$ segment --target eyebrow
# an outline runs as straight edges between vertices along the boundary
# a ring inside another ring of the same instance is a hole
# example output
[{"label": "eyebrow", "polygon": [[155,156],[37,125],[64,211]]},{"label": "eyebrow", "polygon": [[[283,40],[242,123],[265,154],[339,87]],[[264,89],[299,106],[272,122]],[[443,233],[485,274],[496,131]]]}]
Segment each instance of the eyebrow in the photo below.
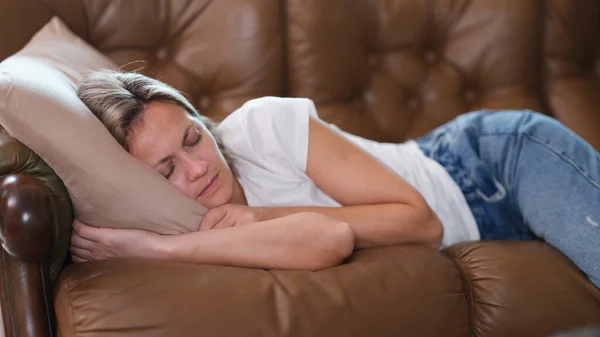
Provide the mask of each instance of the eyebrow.
[{"label": "eyebrow", "polygon": [[[183,135],[181,143],[183,147],[184,145],[185,147],[185,143],[190,131],[190,130],[194,125],[193,121],[186,129]],[[166,155],[166,156],[162,158],[152,166],[155,168],[160,165],[168,161],[171,157],[171,155]]]}]

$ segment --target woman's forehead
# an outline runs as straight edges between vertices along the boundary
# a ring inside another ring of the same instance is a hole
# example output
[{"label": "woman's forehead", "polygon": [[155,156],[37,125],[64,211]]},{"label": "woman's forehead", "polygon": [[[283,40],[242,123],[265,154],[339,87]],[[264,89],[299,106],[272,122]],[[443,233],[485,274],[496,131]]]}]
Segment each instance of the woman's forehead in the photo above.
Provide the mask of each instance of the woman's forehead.
[{"label": "woman's forehead", "polygon": [[174,104],[158,102],[153,102],[146,107],[140,120],[130,130],[127,141],[129,145],[130,153],[140,159],[152,157],[159,155],[163,152],[167,152],[172,147],[180,145],[182,136],[189,125],[196,122],[189,115],[186,110]]},{"label": "woman's forehead", "polygon": [[159,125],[168,123],[169,124],[177,122],[184,122],[190,120],[189,115],[187,111],[183,108],[173,103],[163,102],[156,101],[158,102],[152,102],[146,105],[143,112],[142,120],[147,124],[157,124]]}]

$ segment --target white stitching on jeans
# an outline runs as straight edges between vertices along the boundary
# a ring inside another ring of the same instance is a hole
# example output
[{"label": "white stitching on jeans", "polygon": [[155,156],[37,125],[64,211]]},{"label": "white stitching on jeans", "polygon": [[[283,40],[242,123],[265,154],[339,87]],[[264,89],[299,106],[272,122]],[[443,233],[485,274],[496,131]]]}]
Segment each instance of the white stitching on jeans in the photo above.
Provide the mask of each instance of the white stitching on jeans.
[{"label": "white stitching on jeans", "polygon": [[491,203],[497,202],[503,200],[506,195],[506,191],[504,187],[495,179],[493,179],[493,181],[498,191],[491,196],[489,197],[484,194],[479,188],[476,188],[476,193],[485,201]]},{"label": "white stitching on jeans", "polygon": [[597,222],[593,220],[590,216],[586,216],[586,220],[588,223],[594,227],[600,227],[600,223]]},{"label": "white stitching on jeans", "polygon": [[553,152],[563,160],[568,163],[572,166],[584,177],[592,184],[596,187],[600,189],[600,182],[596,181],[593,177],[592,178],[586,170],[584,170],[582,165],[580,165],[571,158],[549,144],[547,143],[548,141],[538,137],[530,133],[526,132],[525,131],[524,135],[528,136],[530,140],[540,145]]}]

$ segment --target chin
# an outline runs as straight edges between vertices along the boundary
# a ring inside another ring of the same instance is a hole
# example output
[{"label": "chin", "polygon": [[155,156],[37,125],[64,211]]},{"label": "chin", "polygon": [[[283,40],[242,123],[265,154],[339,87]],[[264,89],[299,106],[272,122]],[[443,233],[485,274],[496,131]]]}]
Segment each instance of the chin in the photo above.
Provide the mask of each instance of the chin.
[{"label": "chin", "polygon": [[223,193],[227,191],[222,188],[220,188],[210,199],[206,200],[199,200],[198,202],[204,206],[210,209],[215,208],[221,206],[230,202],[230,197],[231,193]]}]

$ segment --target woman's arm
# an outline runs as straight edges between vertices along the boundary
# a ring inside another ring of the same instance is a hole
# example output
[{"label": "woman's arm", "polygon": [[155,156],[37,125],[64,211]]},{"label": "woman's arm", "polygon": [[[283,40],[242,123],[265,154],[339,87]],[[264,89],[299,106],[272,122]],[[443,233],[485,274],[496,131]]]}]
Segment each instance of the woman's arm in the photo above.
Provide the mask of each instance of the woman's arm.
[{"label": "woman's arm", "polygon": [[359,205],[340,207],[294,207],[272,208],[261,208],[262,219],[273,219],[301,212],[317,212],[349,224],[355,235],[355,248],[360,249],[382,246],[413,243],[426,245],[437,249],[441,242],[442,229],[434,213],[428,214],[428,209],[395,203],[387,204]]},{"label": "woman's arm", "polygon": [[278,218],[300,212],[317,212],[349,224],[354,232],[356,248],[363,248],[410,243],[422,244],[435,248],[440,246],[443,233],[441,222],[420,194],[407,182],[376,159],[318,120],[311,117],[309,124],[309,138],[306,173],[323,191],[345,207],[300,207],[260,208],[228,204],[211,209],[204,218],[200,226],[201,230],[233,226]]},{"label": "woman's arm", "polygon": [[154,233],[138,230],[99,228],[87,226],[77,221],[73,225],[74,230],[71,242],[71,251],[76,262],[115,258],[148,258],[205,264],[211,264],[272,269],[285,269],[318,270],[338,265],[352,253],[354,241],[353,232],[347,224],[318,213],[298,213],[271,220],[258,222],[250,226],[240,226],[176,235],[159,235]]},{"label": "woman's arm", "polygon": [[263,210],[262,214],[265,219],[271,219],[299,212],[316,211],[347,223],[352,227],[356,238],[355,247],[360,248],[408,243],[420,243],[436,248],[440,245],[443,232],[441,223],[419,192],[398,175],[367,153],[317,119],[311,117],[309,124],[309,139],[307,165],[306,171],[309,177],[326,193],[346,207],[337,208],[294,207],[290,208],[272,208]]},{"label": "woman's arm", "polygon": [[338,265],[352,253],[354,244],[354,236],[351,228],[346,224],[318,213],[299,213],[270,220],[258,222],[250,226],[239,226],[165,237],[160,248],[166,258],[172,260],[199,263],[242,266],[247,267],[285,269],[318,270]]}]

